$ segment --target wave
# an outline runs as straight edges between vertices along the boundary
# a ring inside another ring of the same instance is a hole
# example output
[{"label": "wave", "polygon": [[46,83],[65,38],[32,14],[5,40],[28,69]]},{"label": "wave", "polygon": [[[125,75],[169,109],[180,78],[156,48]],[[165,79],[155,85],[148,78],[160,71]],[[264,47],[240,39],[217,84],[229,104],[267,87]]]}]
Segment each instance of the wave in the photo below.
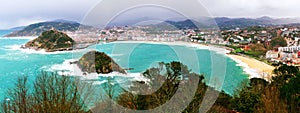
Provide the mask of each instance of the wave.
[{"label": "wave", "polygon": [[7,39],[11,39],[10,40],[14,39],[19,40],[21,39],[32,40],[38,37],[29,36],[27,37],[0,37],[0,39],[5,39],[3,40]]},{"label": "wave", "polygon": [[[116,72],[114,72],[107,74],[88,73],[86,73],[82,72],[80,68],[75,64],[71,63],[72,62],[78,61],[78,59],[67,59],[61,64],[56,64],[49,66],[43,66],[41,69],[41,70],[53,72],[56,72],[61,75],[78,76],[79,76],[86,80],[94,80],[99,78],[100,77],[123,77],[130,78],[130,80],[137,81],[149,81],[139,73],[132,73],[124,74]],[[121,82],[123,81],[118,81]]]},{"label": "wave", "polygon": [[108,54],[108,56],[114,57],[119,56],[123,56],[125,54]]},{"label": "wave", "polygon": [[23,52],[21,53],[32,54],[58,54],[73,53],[79,53],[77,52],[81,53],[89,51],[86,49],[82,49],[70,51],[61,51],[51,52],[47,52],[43,49],[39,50],[31,49],[26,48],[28,49],[20,48],[23,46],[21,45],[6,45],[8,46],[3,46],[5,50],[18,51]]},{"label": "wave", "polygon": [[226,56],[230,58],[238,64],[236,66],[242,67],[243,71],[247,74],[248,74],[250,79],[253,78],[261,78],[261,72],[258,70],[251,68],[245,63],[240,60],[235,58],[231,56],[227,56],[229,55]]}]

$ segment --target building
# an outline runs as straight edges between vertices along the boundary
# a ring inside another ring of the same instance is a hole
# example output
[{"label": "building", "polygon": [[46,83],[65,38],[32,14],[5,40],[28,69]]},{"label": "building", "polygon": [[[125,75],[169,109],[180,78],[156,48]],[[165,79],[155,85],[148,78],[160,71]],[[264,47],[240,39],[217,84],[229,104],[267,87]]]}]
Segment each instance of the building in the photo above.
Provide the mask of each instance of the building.
[{"label": "building", "polygon": [[275,59],[279,58],[279,53],[275,51],[268,51],[266,54],[266,58],[269,59]]},{"label": "building", "polygon": [[278,50],[280,52],[298,52],[300,50],[300,46],[291,46],[289,47],[279,47]]}]

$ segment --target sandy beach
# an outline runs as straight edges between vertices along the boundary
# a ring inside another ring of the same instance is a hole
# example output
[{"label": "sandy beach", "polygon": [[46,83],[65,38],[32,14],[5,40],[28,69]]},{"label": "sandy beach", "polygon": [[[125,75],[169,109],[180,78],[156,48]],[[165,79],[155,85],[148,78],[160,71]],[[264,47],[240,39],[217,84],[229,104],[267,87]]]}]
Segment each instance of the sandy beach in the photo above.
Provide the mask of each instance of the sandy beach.
[{"label": "sandy beach", "polygon": [[253,58],[246,57],[237,55],[227,55],[230,57],[234,60],[238,62],[241,62],[246,64],[247,66],[243,68],[247,68],[247,67],[255,70],[259,73],[257,75],[253,74],[251,75],[250,73],[250,78],[263,78],[267,80],[270,80],[273,75],[272,73],[275,68],[275,67],[272,66],[260,61]]}]

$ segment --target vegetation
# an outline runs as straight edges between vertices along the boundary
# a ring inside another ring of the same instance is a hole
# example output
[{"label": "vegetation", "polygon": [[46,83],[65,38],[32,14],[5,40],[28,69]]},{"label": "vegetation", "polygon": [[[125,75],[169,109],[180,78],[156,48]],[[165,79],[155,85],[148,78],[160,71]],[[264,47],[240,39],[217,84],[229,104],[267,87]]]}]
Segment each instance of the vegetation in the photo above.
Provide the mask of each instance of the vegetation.
[{"label": "vegetation", "polygon": [[55,30],[49,30],[44,32],[37,38],[33,40],[26,43],[25,47],[30,48],[40,49],[44,49],[48,52],[58,51],[67,50],[72,50],[73,45],[74,41],[74,40],[67,35],[61,32],[59,32]]},{"label": "vegetation", "polygon": [[272,81],[268,82],[262,79],[255,78],[251,80],[250,85],[243,85],[243,88],[236,94],[231,102],[231,107],[236,110],[242,112],[269,113],[273,112],[274,113],[294,113],[300,110],[299,104],[300,106],[300,97],[299,92],[300,94],[299,85],[295,83],[300,81],[300,76],[299,69],[296,67],[283,65],[279,65],[273,72],[278,76],[272,77]]},{"label": "vegetation", "polygon": [[236,54],[237,53],[244,53],[244,49],[243,51],[241,48],[237,48],[239,49],[236,49],[230,53]]},{"label": "vegetation", "polygon": [[[93,99],[91,95],[96,93],[92,93],[93,89],[90,84],[77,81],[75,78],[53,74],[49,75],[44,73],[38,76],[33,84],[33,91],[29,90],[26,77],[19,79],[15,87],[9,91],[8,96],[11,100],[10,103],[4,102],[2,105],[2,112],[77,112],[123,112],[127,113],[131,110],[153,110],[156,112],[173,112],[194,113],[199,112],[220,113],[245,112],[250,113],[294,113],[300,110],[300,88],[299,84],[300,80],[300,70],[296,67],[282,65],[278,66],[274,71],[277,76],[273,77],[271,81],[267,81],[259,78],[254,78],[249,81],[245,81],[233,96],[218,91],[213,88],[208,86],[203,81],[205,76],[194,73],[191,73],[188,67],[178,62],[173,62],[169,63],[160,63],[158,67],[146,70],[142,75],[151,81],[146,82],[140,81],[133,82],[133,85],[127,90],[123,90],[119,95],[115,95],[115,86],[118,84],[113,84],[111,79],[107,78],[107,84],[103,87],[106,94],[107,99],[98,103],[89,111],[84,101]],[[170,101],[172,105],[165,108],[160,107],[169,103]],[[214,94],[219,94],[215,102],[213,96]],[[208,98],[204,98],[208,90],[210,91]],[[197,89],[193,90],[193,85],[197,85]]]},{"label": "vegetation", "polygon": [[277,47],[283,47],[287,46],[287,43],[285,39],[281,37],[277,37],[277,38],[272,39],[271,44],[272,48]]},{"label": "vegetation", "polygon": [[[91,84],[84,82],[80,82],[79,79],[74,78],[66,76],[61,76],[55,73],[47,73],[43,72],[36,77],[35,81],[31,84],[29,84],[27,77],[23,77],[19,78],[14,88],[10,89],[7,94],[9,100],[8,102],[4,101],[2,104],[1,112],[6,113],[85,113],[90,112],[84,102],[86,101],[93,100],[91,97],[93,89]],[[34,85],[31,88],[30,85]]]},{"label": "vegetation", "polygon": [[16,31],[10,34],[6,35],[6,37],[10,37],[27,36],[39,36],[44,32],[53,29],[53,28],[58,30],[61,31],[69,31],[73,32],[77,30],[78,30],[81,25],[79,23],[73,22],[59,22],[54,21],[50,22],[44,22],[33,24],[30,25],[25,27],[24,29]]},{"label": "vegetation", "polygon": [[[199,75],[191,72],[187,67],[179,62],[173,62],[169,63],[160,63],[160,66],[157,68],[152,68],[147,70],[142,74],[151,81],[149,83],[141,82],[134,82],[133,86],[127,91],[126,90],[122,93],[116,98],[116,103],[124,107],[124,109],[118,109],[119,107],[115,104],[111,104],[110,107],[112,109],[103,108],[103,102],[94,108],[98,110],[91,110],[94,111],[119,112],[123,112],[133,110],[153,110],[153,112],[168,113],[178,112],[180,111],[188,113],[191,112],[199,112],[199,109],[202,104],[202,100],[205,95],[206,90],[211,90],[213,94],[219,94],[219,92],[208,86],[203,82],[204,78],[203,75]],[[212,102],[213,109],[208,108],[209,112],[221,112],[232,111],[223,106],[227,106],[231,98],[227,93],[221,92],[219,97],[215,103],[214,102],[214,98],[208,98],[205,102]],[[161,108],[162,105],[171,105],[167,107]],[[193,89],[192,85],[196,85],[197,89],[194,89]],[[191,103],[189,103],[188,99],[191,99]],[[190,93],[194,90],[196,93]],[[183,85],[183,87],[179,86]]]},{"label": "vegetation", "polygon": [[245,51],[246,56],[247,55],[251,55],[250,56],[259,58],[263,56],[264,56],[267,51],[267,50],[264,46],[263,44],[254,44],[250,45],[250,50],[249,51]]},{"label": "vegetation", "polygon": [[78,65],[80,69],[84,72],[93,73],[103,74],[107,74],[113,72],[113,71],[122,73],[126,73],[124,69],[123,69],[111,58],[103,52],[91,51],[87,53],[81,58],[80,59]]}]

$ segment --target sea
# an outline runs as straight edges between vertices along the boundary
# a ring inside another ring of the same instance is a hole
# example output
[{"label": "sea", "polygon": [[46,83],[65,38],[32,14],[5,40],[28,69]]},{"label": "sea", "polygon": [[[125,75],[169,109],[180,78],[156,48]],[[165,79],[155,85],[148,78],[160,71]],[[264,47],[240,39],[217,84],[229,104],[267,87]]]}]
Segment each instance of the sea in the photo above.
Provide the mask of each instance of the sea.
[{"label": "sea", "polygon": [[[0,30],[0,100],[1,100],[7,97],[7,91],[14,86],[18,78],[24,76],[28,77],[29,81],[33,81],[38,74],[43,71],[58,72],[65,73],[76,76],[76,73],[72,73],[74,68],[70,65],[70,61],[78,60],[85,52],[93,50],[104,52],[113,58],[115,62],[124,68],[133,68],[133,70],[129,70],[130,73],[141,73],[150,68],[155,67],[161,62],[181,61],[191,69],[191,71],[200,74],[204,74],[206,83],[212,86],[217,83],[221,85],[221,89],[227,93],[233,95],[242,82],[249,79],[249,75],[245,73],[245,68],[222,52],[216,51],[212,48],[204,46],[200,47],[194,45],[154,43],[140,42],[124,42],[102,43],[88,47],[88,48],[81,50],[48,53],[43,51],[38,51],[19,48],[23,45],[35,37],[17,37],[7,38],[3,36],[12,32],[11,30]],[[135,78],[127,77],[116,77],[115,81],[124,81]],[[106,76],[100,76],[96,79],[101,83],[105,82]],[[212,81],[218,81],[213,83]]]}]

